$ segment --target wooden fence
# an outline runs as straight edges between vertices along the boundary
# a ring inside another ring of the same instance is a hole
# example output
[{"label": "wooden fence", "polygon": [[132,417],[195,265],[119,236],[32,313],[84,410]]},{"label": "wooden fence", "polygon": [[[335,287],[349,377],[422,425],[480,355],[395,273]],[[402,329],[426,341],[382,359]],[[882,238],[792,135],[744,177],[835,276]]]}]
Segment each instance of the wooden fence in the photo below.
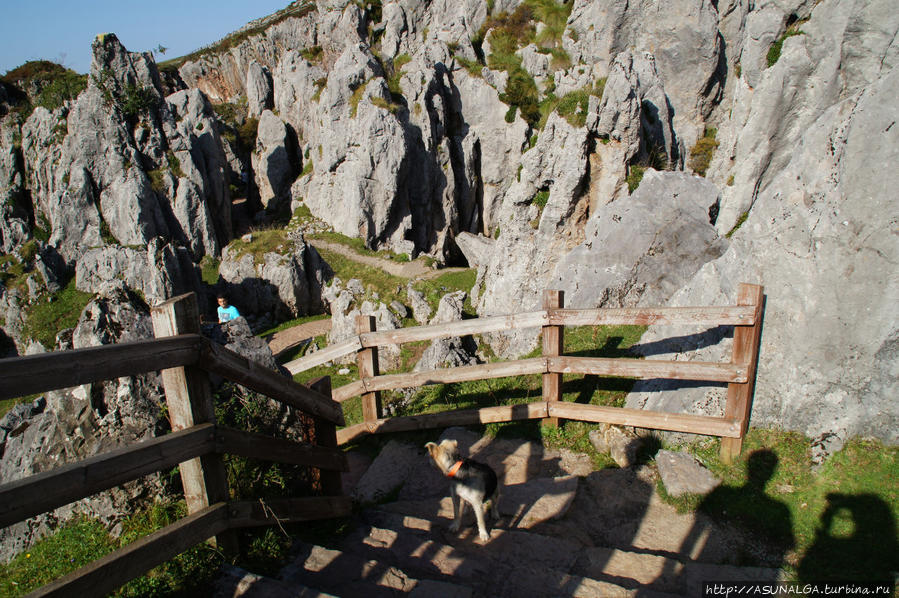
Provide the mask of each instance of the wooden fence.
[{"label": "wooden fence", "polygon": [[[722,437],[721,454],[728,461],[740,452],[749,420],[763,311],[763,294],[761,286],[740,284],[737,305],[719,307],[595,309],[565,310],[561,291],[544,291],[544,310],[396,330],[376,331],[374,317],[359,317],[356,336],[285,365],[294,374],[355,352],[361,379],[332,391],[328,377],[304,387],[200,336],[197,304],[194,294],[177,297],[153,309],[154,340],[0,360],[0,400],[162,369],[172,433],[0,486],[0,525],[4,527],[151,473],[179,465],[189,515],[175,523],[110,554],[32,593],[36,596],[102,596],[196,544],[214,537],[226,553],[235,550],[233,529],[348,515],[352,505],[340,487],[340,472],[347,469],[346,457],[338,446],[362,435],[460,425],[539,419],[554,423],[560,418],[702,434]],[[563,354],[564,327],[593,325],[683,325],[734,326],[733,354],[728,363],[572,357]],[[728,383],[724,417],[700,416],[562,402],[562,374],[693,380]],[[542,328],[542,356],[530,359],[413,373],[379,375],[378,346],[537,327]],[[527,404],[491,407],[385,419],[380,404],[380,390],[542,373],[542,401]],[[216,422],[207,373],[214,373],[297,409],[312,417],[314,445],[223,428]],[[263,501],[231,501],[222,458],[223,453],[318,468],[322,496]],[[340,402],[361,395],[364,422],[346,428]]]},{"label": "wooden fence", "polygon": [[[721,455],[727,462],[740,453],[749,419],[763,313],[763,288],[756,285],[740,284],[735,306],[705,307],[590,309],[564,309],[562,291],[548,290],[543,293],[543,309],[539,311],[394,330],[376,331],[374,317],[359,316],[356,336],[286,364],[292,375],[356,352],[360,380],[333,390],[333,398],[339,402],[361,395],[364,422],[339,430],[336,437],[341,445],[362,435],[451,426],[536,419],[554,423],[560,418],[716,436],[722,437]],[[733,356],[728,363],[572,357],[563,355],[564,326],[659,325],[734,326]],[[728,383],[725,416],[713,417],[571,403],[561,401],[562,374],[578,374],[647,379],[657,378]],[[378,350],[380,346],[536,327],[542,328],[542,356],[530,359],[409,373],[379,375]],[[499,406],[402,417],[384,418],[380,402],[379,391],[532,374],[542,374],[542,401],[521,405]]]},{"label": "wooden fence", "polygon": [[[337,448],[336,427],[345,425],[341,407],[331,398],[330,380],[326,378],[306,388],[200,336],[196,297],[192,293],[171,300],[152,310],[156,340],[129,343],[0,360],[0,400],[153,371],[161,370],[173,433],[131,445],[0,486],[0,526],[4,527],[152,473],[179,465],[188,509],[188,516],[33,592],[33,596],[102,596],[196,544],[214,538],[226,554],[237,549],[233,529],[238,528],[335,517],[350,514],[352,502],[341,491],[340,472],[348,469],[344,453]],[[302,411],[311,418],[314,445],[224,428],[215,422],[208,371]],[[222,454],[318,468],[320,496],[260,501],[231,501]]]}]

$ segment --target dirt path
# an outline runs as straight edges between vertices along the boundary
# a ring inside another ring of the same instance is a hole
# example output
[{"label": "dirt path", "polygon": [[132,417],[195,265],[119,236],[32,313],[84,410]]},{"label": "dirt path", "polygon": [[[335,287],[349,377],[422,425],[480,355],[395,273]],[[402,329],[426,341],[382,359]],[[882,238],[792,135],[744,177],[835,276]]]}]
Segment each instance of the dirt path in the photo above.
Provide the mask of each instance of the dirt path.
[{"label": "dirt path", "polygon": [[[320,240],[309,240],[314,247],[337,253],[356,262],[383,270],[392,275],[408,279],[431,279],[447,273],[464,271],[466,268],[456,268],[433,269],[428,267],[420,260],[401,263],[373,256],[362,255],[341,244]],[[276,356],[281,353],[293,348],[310,339],[329,332],[331,328],[331,319],[324,319],[303,324],[275,333],[268,339],[269,347]]]},{"label": "dirt path", "polygon": [[356,262],[381,269],[392,275],[409,279],[431,279],[447,273],[464,271],[466,269],[456,267],[452,268],[434,269],[427,266],[420,260],[405,262],[396,262],[382,258],[360,254],[342,244],[316,239],[309,241],[314,247],[337,253]]},{"label": "dirt path", "polygon": [[302,324],[274,333],[267,341],[271,350],[276,357],[281,353],[297,346],[305,341],[326,333],[330,331],[331,327],[331,320],[328,318]]}]

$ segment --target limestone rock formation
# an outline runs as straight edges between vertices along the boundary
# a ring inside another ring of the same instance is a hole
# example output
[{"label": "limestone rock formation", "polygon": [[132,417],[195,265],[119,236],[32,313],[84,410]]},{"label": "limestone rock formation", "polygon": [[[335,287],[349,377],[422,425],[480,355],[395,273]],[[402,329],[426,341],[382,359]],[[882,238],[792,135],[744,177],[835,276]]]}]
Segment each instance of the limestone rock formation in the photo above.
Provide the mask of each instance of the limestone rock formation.
[{"label": "limestone rock formation", "polygon": [[209,103],[196,91],[182,91],[163,99],[156,66],[148,54],[128,53],[111,33],[94,40],[92,70],[87,89],[69,106],[64,106],[52,113],[39,106],[22,127],[22,151],[35,208],[47,220],[51,229],[50,242],[70,264],[75,262],[85,250],[112,242],[144,245],[156,236],[173,237],[191,248],[197,259],[205,253],[216,254],[231,235],[230,200],[223,178],[225,163]]},{"label": "limestone rock formation", "polygon": [[[895,444],[899,411],[893,398],[899,388],[899,377],[893,364],[899,335],[895,297],[899,296],[899,278],[895,275],[899,254],[895,225],[899,218],[893,191],[899,183],[892,165],[898,157],[897,106],[893,91],[899,83],[899,45],[887,35],[874,34],[863,44],[859,31],[899,31],[899,18],[886,2],[856,3],[835,1],[817,4],[802,34],[787,39],[779,61],[765,71],[757,88],[737,93],[733,120],[727,124],[739,140],[716,164],[725,173],[733,169],[737,183],[722,196],[719,230],[732,229],[731,247],[720,257],[705,266],[671,298],[670,305],[733,304],[739,281],[765,285],[766,308],[752,416],[753,424],[783,426],[815,437],[828,432],[840,436],[873,435]],[[722,413],[723,388],[675,388],[670,383],[639,382],[627,403],[652,409]],[[691,358],[713,361],[729,354],[729,341],[720,331],[650,330],[640,344],[692,334],[701,347]],[[653,357],[666,358],[691,347],[657,344]],[[735,214],[747,210],[744,222],[734,225]]]},{"label": "limestone rock formation", "polygon": [[253,320],[270,314],[269,322],[277,321],[318,312],[323,308],[322,291],[325,281],[331,277],[331,270],[315,250],[300,235],[286,243],[282,252],[268,252],[260,256],[242,252],[238,247],[229,247],[224,250],[219,272],[232,304],[236,305],[241,313]]},{"label": "limestone rock formation", "polygon": [[252,156],[252,165],[256,178],[256,183],[259,193],[259,199],[263,208],[270,212],[275,212],[281,207],[290,204],[290,188],[299,172],[299,163],[296,150],[296,143],[284,123],[269,110],[263,110],[259,122],[256,150]]},{"label": "limestone rock formation", "polygon": [[76,287],[80,290],[98,294],[104,284],[118,280],[124,281],[128,287],[140,291],[151,306],[172,297],[187,292],[200,290],[199,280],[190,256],[186,249],[174,247],[170,244],[163,244],[162,239],[152,239],[145,250],[113,245],[86,251],[78,262],[75,271]]},{"label": "limestone rock formation", "polygon": [[[457,367],[476,364],[477,360],[475,354],[477,350],[477,345],[472,337],[449,337],[434,340],[424,352],[415,367],[413,371],[422,371],[431,369]],[[444,295],[440,300],[436,314],[430,322],[431,325],[460,321],[463,313],[463,306],[466,296],[465,291],[458,291]]]},{"label": "limestone rock formation", "polygon": [[710,221],[709,212],[718,202],[718,192],[715,186],[704,179],[684,173],[660,172],[648,170],[635,194],[630,199],[605,205],[592,215],[586,226],[584,241],[565,256],[556,267],[550,287],[565,290],[565,306],[577,308],[651,306],[664,302],[699,270],[707,262],[720,256],[727,249],[728,241],[719,235]]}]

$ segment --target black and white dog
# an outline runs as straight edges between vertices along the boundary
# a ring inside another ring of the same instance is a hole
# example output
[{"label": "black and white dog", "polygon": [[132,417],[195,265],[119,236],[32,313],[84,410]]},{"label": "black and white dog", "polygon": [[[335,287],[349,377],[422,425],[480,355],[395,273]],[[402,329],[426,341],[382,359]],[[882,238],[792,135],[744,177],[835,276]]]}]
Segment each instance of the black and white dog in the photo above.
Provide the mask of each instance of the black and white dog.
[{"label": "black and white dog", "polygon": [[479,538],[485,542],[490,539],[485,524],[485,515],[488,510],[494,519],[498,519],[497,505],[499,498],[499,487],[496,473],[488,466],[472,460],[459,458],[456,441],[447,439],[438,444],[429,441],[425,446],[435,467],[451,480],[451,496],[453,504],[454,521],[449,530],[456,532],[460,529],[465,503],[471,505],[477,520]]}]

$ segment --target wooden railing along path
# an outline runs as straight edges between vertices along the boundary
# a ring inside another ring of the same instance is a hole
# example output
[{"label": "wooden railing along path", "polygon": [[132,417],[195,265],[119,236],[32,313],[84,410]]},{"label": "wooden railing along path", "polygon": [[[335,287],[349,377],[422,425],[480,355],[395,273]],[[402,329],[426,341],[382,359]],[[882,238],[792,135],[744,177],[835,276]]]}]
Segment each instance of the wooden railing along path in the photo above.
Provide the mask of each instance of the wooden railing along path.
[{"label": "wooden railing along path", "polygon": [[[364,422],[337,431],[340,445],[365,434],[545,418],[551,424],[562,418],[722,437],[721,456],[728,461],[740,453],[749,419],[763,312],[763,288],[756,285],[740,284],[736,305],[719,307],[629,308],[609,309],[563,309],[563,292],[554,290],[544,291],[544,310],[393,330],[376,331],[374,317],[360,316],[357,321],[357,335],[284,365],[293,375],[356,352],[360,379],[334,390],[332,397],[339,402],[361,395]],[[726,363],[573,357],[563,355],[564,326],[657,325],[735,326],[732,359]],[[563,373],[647,379],[657,378],[728,383],[727,400],[723,418],[562,402],[561,389]],[[529,359],[410,373],[380,375],[378,369],[378,346],[537,327],[542,328],[542,356]],[[543,374],[542,401],[521,405],[499,406],[393,418],[383,418],[379,391],[531,374]]]},{"label": "wooden railing along path", "polygon": [[[171,300],[151,310],[157,339],[0,360],[0,400],[160,370],[173,432],[0,486],[0,527],[4,527],[158,471],[179,465],[189,515],[33,592],[32,596],[102,596],[196,544],[213,537],[226,554],[237,550],[232,529],[349,515],[352,502],[341,491],[340,472],[348,469],[345,454],[337,448],[336,427],[345,423],[340,405],[331,399],[328,377],[306,388],[200,336],[196,297],[192,293]],[[208,371],[295,408],[311,417],[313,429],[306,431],[316,444],[302,443],[224,428],[216,424]],[[230,501],[222,453],[317,468],[320,496],[259,501]]]},{"label": "wooden railing along path", "polygon": [[[560,418],[702,434],[722,437],[721,454],[726,461],[739,454],[748,425],[763,313],[763,295],[761,286],[740,284],[736,306],[564,310],[562,291],[544,291],[544,310],[396,330],[376,331],[374,317],[359,317],[356,336],[285,365],[294,374],[355,352],[361,379],[331,392],[329,377],[304,387],[200,336],[197,304],[194,294],[177,297],[153,309],[154,340],[0,360],[0,400],[162,369],[172,433],[0,486],[0,526],[7,526],[151,473],[178,465],[190,515],[33,592],[34,596],[102,596],[196,544],[213,537],[227,553],[235,550],[234,528],[343,516],[351,511],[351,501],[341,493],[340,472],[347,469],[347,460],[339,445],[365,434],[542,418],[553,424]],[[733,355],[728,363],[596,358],[564,356],[564,327],[591,325],[665,325],[734,326]],[[700,416],[562,402],[561,397],[563,373],[636,378],[664,378],[728,383],[727,402],[724,417]],[[378,346],[534,327],[542,328],[542,356],[530,359],[405,374],[379,375]],[[542,401],[394,418],[383,418],[379,394],[381,390],[542,373]],[[214,373],[297,409],[312,417],[314,445],[227,429],[216,424],[208,373]],[[261,501],[230,501],[222,453],[318,468],[322,496]],[[337,430],[346,423],[339,402],[361,395],[364,422]]]}]

